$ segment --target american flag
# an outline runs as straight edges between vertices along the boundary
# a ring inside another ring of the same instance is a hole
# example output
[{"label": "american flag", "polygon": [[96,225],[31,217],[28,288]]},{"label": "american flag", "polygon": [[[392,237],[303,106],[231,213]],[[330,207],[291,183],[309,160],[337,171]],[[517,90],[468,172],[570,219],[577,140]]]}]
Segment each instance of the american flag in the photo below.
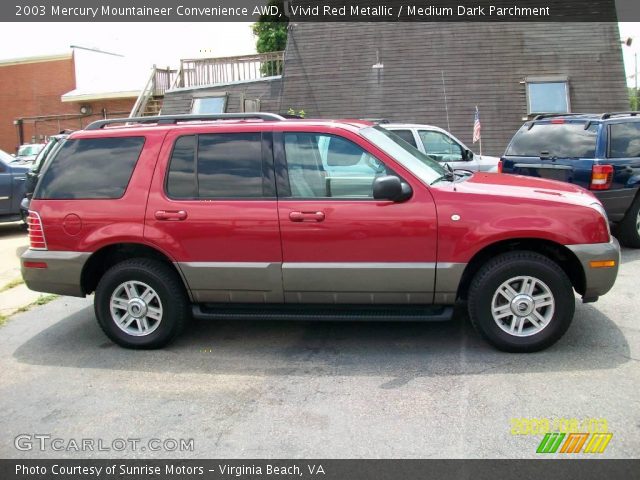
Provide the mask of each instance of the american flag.
[{"label": "american flag", "polygon": [[473,131],[473,143],[474,143],[478,142],[481,138],[481,125],[479,115],[479,110],[477,106],[476,105],[475,111],[475,115]]}]

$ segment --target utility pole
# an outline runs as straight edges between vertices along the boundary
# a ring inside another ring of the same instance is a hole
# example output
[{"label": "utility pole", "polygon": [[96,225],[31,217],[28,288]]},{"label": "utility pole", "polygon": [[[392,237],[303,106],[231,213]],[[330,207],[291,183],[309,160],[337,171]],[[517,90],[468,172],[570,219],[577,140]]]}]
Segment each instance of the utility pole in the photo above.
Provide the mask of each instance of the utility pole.
[{"label": "utility pole", "polygon": [[636,89],[634,97],[636,98],[636,110],[640,110],[640,106],[638,103],[638,53],[637,51],[634,55],[635,63],[635,67],[636,73],[635,71],[636,77]]}]

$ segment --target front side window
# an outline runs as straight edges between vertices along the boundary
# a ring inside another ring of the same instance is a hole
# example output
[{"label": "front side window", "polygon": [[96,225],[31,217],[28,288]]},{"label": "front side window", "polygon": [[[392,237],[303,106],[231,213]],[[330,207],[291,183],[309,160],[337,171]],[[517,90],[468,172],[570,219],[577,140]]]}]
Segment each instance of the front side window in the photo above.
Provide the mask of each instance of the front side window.
[{"label": "front side window", "polygon": [[555,113],[566,113],[570,112],[568,86],[568,81],[532,81],[527,83],[528,114]]},{"label": "front side window", "polygon": [[447,172],[444,167],[422,152],[402,140],[396,135],[378,126],[362,128],[359,132],[364,138],[368,140],[425,182],[431,184],[446,176]]},{"label": "front side window", "polygon": [[203,134],[179,137],[175,142],[169,166],[166,189],[169,197],[176,199],[259,198],[264,196],[263,181],[262,136],[260,132],[246,133]]},{"label": "front side window", "polygon": [[192,104],[191,113],[196,114],[213,114],[224,113],[226,109],[226,95],[218,95],[220,96],[204,97],[198,98],[194,98]]},{"label": "front side window", "polygon": [[462,147],[448,136],[436,131],[422,130],[418,131],[420,139],[423,143],[426,153],[435,160],[441,162],[458,162],[463,160],[463,151]]},{"label": "front side window", "polygon": [[51,162],[47,165],[34,197],[44,199],[113,199],[122,197],[126,189],[144,144],[144,137],[113,137],[109,138],[77,139],[66,140]]},{"label": "front side window", "polygon": [[373,182],[377,176],[386,175],[391,173],[381,162],[354,143],[344,138],[327,134],[301,132],[299,133],[285,133],[284,140],[291,196],[295,198],[373,198]]},{"label": "front side window", "polygon": [[632,123],[619,123],[611,124],[610,129],[610,139],[609,158],[635,158],[640,157],[640,122],[634,122]]}]

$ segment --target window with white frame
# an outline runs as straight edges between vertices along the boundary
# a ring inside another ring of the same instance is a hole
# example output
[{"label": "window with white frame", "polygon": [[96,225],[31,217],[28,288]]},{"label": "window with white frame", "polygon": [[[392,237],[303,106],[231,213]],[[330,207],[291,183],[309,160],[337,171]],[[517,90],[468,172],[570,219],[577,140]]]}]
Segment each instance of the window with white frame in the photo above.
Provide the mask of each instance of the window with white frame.
[{"label": "window with white frame", "polygon": [[191,114],[211,114],[224,113],[226,109],[226,105],[227,97],[226,93],[192,98],[193,99],[191,110]]},{"label": "window with white frame", "polygon": [[558,113],[568,113],[571,111],[569,97],[569,83],[567,77],[528,77],[525,82],[526,86],[527,101],[529,114]]}]

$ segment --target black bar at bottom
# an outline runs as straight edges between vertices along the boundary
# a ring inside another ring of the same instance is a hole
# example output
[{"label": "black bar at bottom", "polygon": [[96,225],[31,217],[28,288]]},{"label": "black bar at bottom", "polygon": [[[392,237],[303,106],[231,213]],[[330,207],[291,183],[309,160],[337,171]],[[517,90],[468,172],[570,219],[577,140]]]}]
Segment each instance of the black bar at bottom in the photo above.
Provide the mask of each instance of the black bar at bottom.
[{"label": "black bar at bottom", "polygon": [[30,479],[37,480],[80,480],[87,479],[110,480],[180,480],[245,479],[249,480],[274,479],[369,480],[457,479],[490,480],[516,479],[521,480],[542,478],[546,480],[561,479],[640,479],[640,460],[555,459],[525,460],[324,460],[320,459],[298,460],[139,460],[8,460],[0,460],[0,480]]}]

